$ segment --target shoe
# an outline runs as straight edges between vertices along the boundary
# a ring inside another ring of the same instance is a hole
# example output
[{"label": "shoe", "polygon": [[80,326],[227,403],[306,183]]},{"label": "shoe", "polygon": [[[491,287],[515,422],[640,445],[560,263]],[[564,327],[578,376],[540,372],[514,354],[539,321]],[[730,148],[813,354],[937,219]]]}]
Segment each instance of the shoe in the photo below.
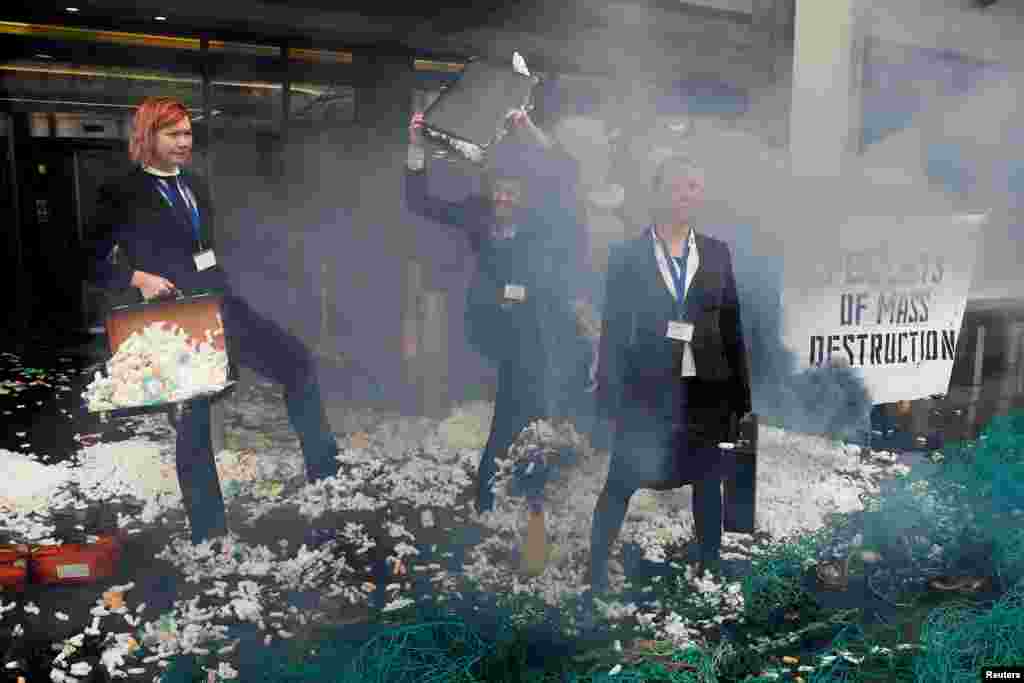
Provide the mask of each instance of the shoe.
[{"label": "shoe", "polygon": [[215,553],[219,553],[222,549],[225,541],[228,534],[228,530],[215,530],[204,535],[191,537],[191,542],[193,546],[198,546],[207,541],[211,541],[211,547]]},{"label": "shoe", "polygon": [[494,505],[494,499],[493,495],[489,496],[481,496],[479,494],[474,504],[477,515],[481,515],[485,513],[493,511]]},{"label": "shoe", "polygon": [[723,576],[723,567],[721,559],[718,557],[713,557],[703,556],[697,563],[697,568],[698,576],[704,576],[705,572],[709,572],[713,576],[719,577]]},{"label": "shoe", "polygon": [[607,575],[607,571],[596,579],[592,578],[588,593],[590,597],[600,597],[604,596],[610,592],[610,582]]},{"label": "shoe", "polygon": [[315,551],[336,539],[336,530],[332,529],[326,529],[315,527],[310,527],[304,533],[303,542],[309,550]]}]

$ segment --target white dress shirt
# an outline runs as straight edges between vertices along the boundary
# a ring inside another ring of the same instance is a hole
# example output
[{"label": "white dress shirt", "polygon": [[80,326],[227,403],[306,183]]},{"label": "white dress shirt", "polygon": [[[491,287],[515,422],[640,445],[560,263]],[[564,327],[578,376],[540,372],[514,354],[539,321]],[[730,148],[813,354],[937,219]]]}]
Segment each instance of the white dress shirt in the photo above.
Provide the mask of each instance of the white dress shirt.
[{"label": "white dress shirt", "polygon": [[[688,240],[689,244],[689,252],[686,267],[684,286],[684,291],[681,296],[676,290],[673,273],[669,268],[676,272],[678,267],[673,259],[669,259],[663,248],[652,226],[650,231],[652,242],[662,279],[674,299],[684,303],[691,284],[699,266],[699,256],[696,244],[694,229],[690,228]],[[696,377],[696,367],[690,343],[684,342],[681,376],[687,378]]]}]

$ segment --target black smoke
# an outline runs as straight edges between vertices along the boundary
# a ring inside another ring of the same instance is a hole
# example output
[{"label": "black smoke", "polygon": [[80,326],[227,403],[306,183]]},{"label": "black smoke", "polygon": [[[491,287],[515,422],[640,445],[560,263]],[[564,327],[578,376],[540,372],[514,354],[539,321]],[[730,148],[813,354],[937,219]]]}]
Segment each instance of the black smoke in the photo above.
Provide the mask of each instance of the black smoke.
[{"label": "black smoke", "polygon": [[782,257],[758,246],[753,228],[736,231],[732,246],[739,301],[751,372],[752,404],[764,422],[779,424],[789,430],[847,440],[860,440],[870,429],[871,396],[860,375],[848,367],[826,366],[801,369],[798,355],[783,344],[783,321],[782,290],[783,262]]}]

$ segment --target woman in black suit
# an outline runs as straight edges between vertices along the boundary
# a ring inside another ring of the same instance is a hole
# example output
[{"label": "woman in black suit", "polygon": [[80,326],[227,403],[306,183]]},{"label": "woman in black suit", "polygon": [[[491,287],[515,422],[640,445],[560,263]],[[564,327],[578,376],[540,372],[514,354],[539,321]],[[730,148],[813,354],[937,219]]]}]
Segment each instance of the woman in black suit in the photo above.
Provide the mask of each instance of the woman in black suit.
[{"label": "woman in black suit", "polygon": [[[288,415],[302,446],[308,484],[336,474],[338,448],[325,413],[313,358],[301,341],[252,309],[244,300],[232,293],[226,274],[218,263],[212,240],[213,208],[205,182],[185,168],[192,154],[192,129],[188,110],[179,102],[169,98],[149,98],[136,111],[130,153],[136,167],[129,174],[101,187],[93,233],[92,282],[103,288],[147,300],[179,293],[185,294],[214,293],[224,295],[222,314],[231,366],[245,365],[283,385]],[[196,400],[177,421],[176,466],[193,544],[228,534],[229,530],[211,442],[210,401]],[[329,538],[329,530],[311,529],[306,536],[307,543],[318,544]]]},{"label": "woman in black suit", "polygon": [[751,409],[749,374],[730,253],[726,243],[694,232],[690,217],[703,198],[703,172],[685,157],[673,157],[660,164],[654,179],[655,221],[641,236],[614,246],[610,252],[598,375],[602,410],[615,426],[616,435],[607,481],[596,506],[593,522],[590,585],[595,592],[607,590],[607,564],[611,545],[619,535],[632,493],[641,488],[668,490],[692,483],[694,515],[702,568],[716,569],[721,542],[722,516],[721,480],[724,467],[718,443],[728,440],[733,416],[747,418]]}]

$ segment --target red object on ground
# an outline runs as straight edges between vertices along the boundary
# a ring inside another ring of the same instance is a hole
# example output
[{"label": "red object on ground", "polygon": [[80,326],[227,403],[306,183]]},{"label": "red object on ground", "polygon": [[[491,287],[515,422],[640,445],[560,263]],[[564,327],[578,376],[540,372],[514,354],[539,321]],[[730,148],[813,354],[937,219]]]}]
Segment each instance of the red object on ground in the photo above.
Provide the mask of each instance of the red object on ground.
[{"label": "red object on ground", "polygon": [[23,591],[27,583],[28,565],[30,554],[29,545],[17,544],[19,545],[0,545],[0,587],[7,588],[12,588],[18,591]]},{"label": "red object on ground", "polygon": [[103,535],[94,543],[81,544],[75,543],[50,546],[36,546],[32,548],[30,561],[32,582],[42,584],[85,584],[112,577],[116,572],[116,568],[121,556],[121,544],[117,535]]}]

